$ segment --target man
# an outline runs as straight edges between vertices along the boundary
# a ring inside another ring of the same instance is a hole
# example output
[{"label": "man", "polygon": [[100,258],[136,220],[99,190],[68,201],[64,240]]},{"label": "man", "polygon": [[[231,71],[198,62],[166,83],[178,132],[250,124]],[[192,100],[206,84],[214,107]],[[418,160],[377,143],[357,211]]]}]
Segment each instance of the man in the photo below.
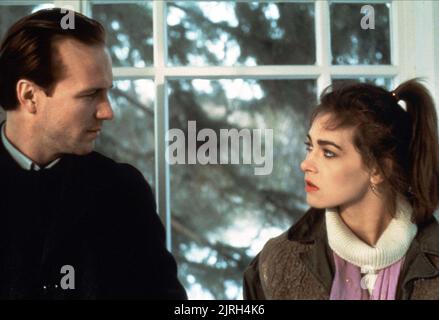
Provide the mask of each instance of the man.
[{"label": "man", "polygon": [[65,15],[59,8],[39,11],[23,18],[9,29],[0,47],[0,104],[6,112],[6,120],[1,126],[0,163],[0,297],[4,299],[103,299],[112,298],[186,299],[186,292],[177,279],[177,269],[175,261],[164,245],[165,239],[164,230],[156,212],[155,202],[150,187],[138,170],[127,164],[120,164],[93,151],[94,143],[102,128],[102,122],[113,119],[113,113],[107,94],[112,85],[111,59],[105,47],[105,31],[99,23],[78,13],[74,14],[74,29],[63,29],[60,22]]}]

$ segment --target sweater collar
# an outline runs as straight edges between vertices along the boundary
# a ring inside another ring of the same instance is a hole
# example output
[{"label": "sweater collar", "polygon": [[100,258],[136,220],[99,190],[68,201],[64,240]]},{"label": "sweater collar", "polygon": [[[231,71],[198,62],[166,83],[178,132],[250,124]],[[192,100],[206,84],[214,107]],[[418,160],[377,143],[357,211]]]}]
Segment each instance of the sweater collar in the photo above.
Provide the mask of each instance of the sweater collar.
[{"label": "sweater collar", "polygon": [[411,222],[412,210],[410,204],[401,197],[398,197],[395,217],[391,221],[386,229],[378,240],[375,246],[370,246],[358,238],[345,224],[338,213],[337,209],[326,209],[325,215],[329,246],[339,256],[352,264],[361,267],[363,273],[369,273],[378,271],[391,265],[403,258],[410,246],[417,233],[417,226]]}]

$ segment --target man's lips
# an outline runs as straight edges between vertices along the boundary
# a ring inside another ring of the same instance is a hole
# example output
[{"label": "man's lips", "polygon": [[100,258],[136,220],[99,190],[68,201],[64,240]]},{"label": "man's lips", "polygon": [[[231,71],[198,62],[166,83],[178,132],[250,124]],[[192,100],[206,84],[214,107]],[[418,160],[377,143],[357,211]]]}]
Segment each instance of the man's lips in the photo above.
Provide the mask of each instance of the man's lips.
[{"label": "man's lips", "polygon": [[100,135],[101,130],[100,128],[98,129],[94,129],[88,130],[86,131],[88,135],[90,135],[94,137],[96,137]]}]

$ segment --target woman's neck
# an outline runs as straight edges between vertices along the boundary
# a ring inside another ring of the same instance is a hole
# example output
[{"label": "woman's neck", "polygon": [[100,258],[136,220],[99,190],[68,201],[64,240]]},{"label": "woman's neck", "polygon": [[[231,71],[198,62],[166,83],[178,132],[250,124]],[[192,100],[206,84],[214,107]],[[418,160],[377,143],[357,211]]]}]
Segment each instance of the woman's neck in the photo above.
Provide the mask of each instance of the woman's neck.
[{"label": "woman's neck", "polygon": [[389,209],[388,202],[373,193],[368,193],[361,201],[354,204],[351,204],[339,206],[340,215],[343,221],[356,236],[370,246],[375,246],[380,237],[387,227],[392,219],[392,215]]}]

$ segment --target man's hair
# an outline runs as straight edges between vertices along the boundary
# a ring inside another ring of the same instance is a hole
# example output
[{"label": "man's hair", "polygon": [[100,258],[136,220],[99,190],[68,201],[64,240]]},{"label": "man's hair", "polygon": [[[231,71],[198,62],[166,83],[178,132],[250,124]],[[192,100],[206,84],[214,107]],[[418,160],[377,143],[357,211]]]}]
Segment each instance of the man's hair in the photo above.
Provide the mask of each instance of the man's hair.
[{"label": "man's hair", "polygon": [[17,82],[21,79],[26,79],[32,81],[42,88],[49,97],[52,93],[56,84],[64,75],[64,69],[55,45],[59,41],[65,39],[73,39],[88,45],[100,45],[105,46],[106,40],[105,30],[100,23],[74,11],[74,29],[64,29],[60,23],[67,13],[63,13],[61,8],[52,8],[38,11],[17,21],[7,32],[0,46],[0,105],[5,110],[12,110],[18,107],[18,101],[16,93]]}]

